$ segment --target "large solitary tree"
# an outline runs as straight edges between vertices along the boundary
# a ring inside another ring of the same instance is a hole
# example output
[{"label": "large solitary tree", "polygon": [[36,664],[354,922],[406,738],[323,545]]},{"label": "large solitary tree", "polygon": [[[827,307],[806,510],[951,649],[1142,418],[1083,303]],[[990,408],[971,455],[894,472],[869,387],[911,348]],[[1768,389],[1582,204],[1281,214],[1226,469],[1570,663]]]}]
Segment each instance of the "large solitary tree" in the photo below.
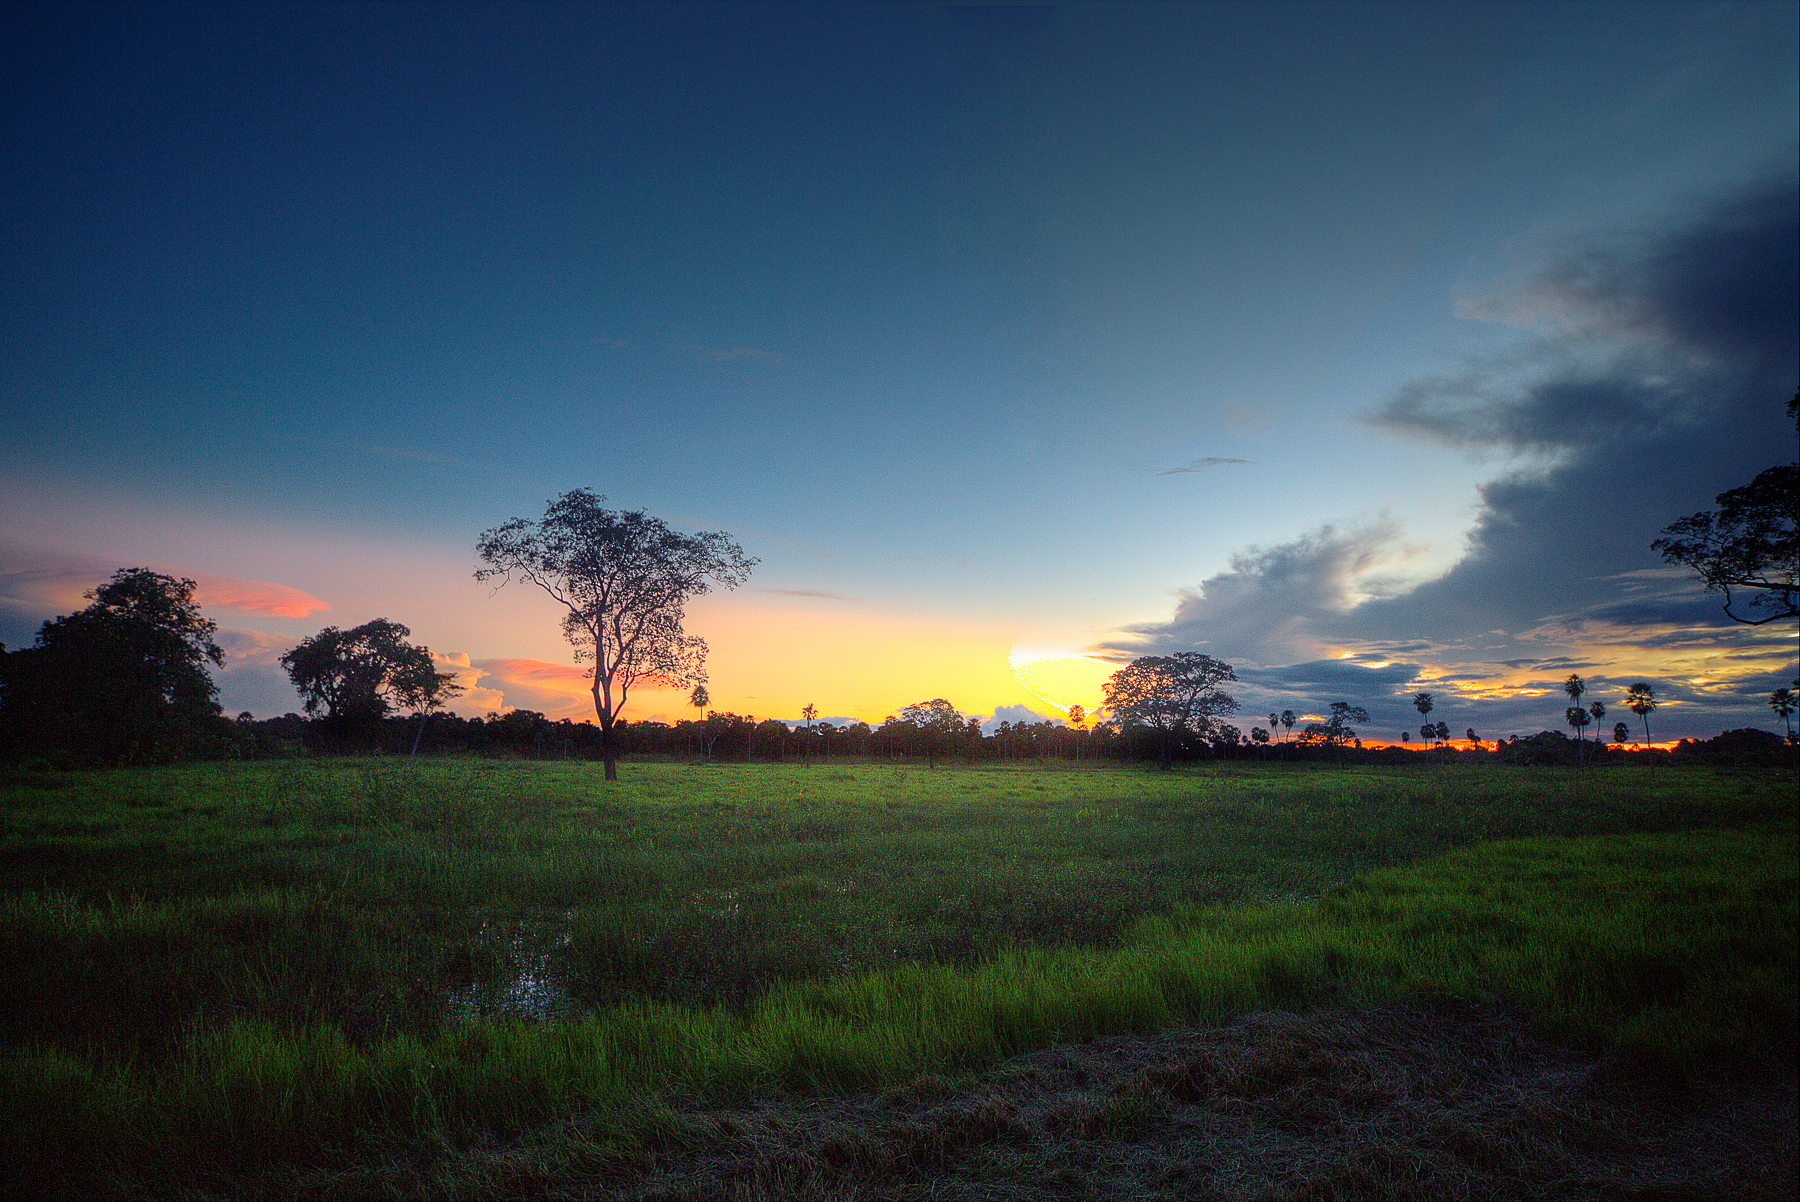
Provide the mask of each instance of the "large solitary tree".
[{"label": "large solitary tree", "polygon": [[280,660],[301,696],[308,715],[325,710],[324,725],[333,741],[368,744],[378,740],[381,720],[396,706],[424,716],[462,689],[451,673],[438,672],[428,648],[407,642],[411,630],[399,623],[381,617],[347,631],[329,626],[284,654]]},{"label": "large solitary tree", "polygon": [[7,654],[0,647],[0,737],[14,754],[50,753],[77,761],[116,764],[161,761],[197,753],[220,732],[216,687],[205,665],[223,663],[224,655],[213,639],[216,624],[201,616],[193,597],[196,582],[134,568],[117,570],[110,581],[85,594],[92,605],[43,624],[34,646]]},{"label": "large solitary tree", "polygon": [[686,602],[719,586],[732,589],[746,581],[756,562],[723,532],[681,533],[642,511],[619,511],[603,508],[604,497],[580,488],[550,501],[541,520],[514,519],[480,535],[476,552],[488,566],[476,571],[477,580],[522,581],[535,585],[563,607],[562,629],[574,648],[576,661],[590,663],[591,691],[602,734],[605,779],[616,780],[616,723],[635,685],[651,680],[678,688],[704,683],[706,644],[683,630]]},{"label": "large solitary tree", "polygon": [[1181,733],[1207,740],[1217,739],[1223,716],[1237,712],[1238,702],[1219,686],[1237,680],[1233,666],[1197,652],[1179,652],[1172,656],[1141,657],[1117,672],[1104,684],[1105,708],[1122,728],[1152,731],[1158,740],[1160,767],[1171,766],[1174,739]]}]

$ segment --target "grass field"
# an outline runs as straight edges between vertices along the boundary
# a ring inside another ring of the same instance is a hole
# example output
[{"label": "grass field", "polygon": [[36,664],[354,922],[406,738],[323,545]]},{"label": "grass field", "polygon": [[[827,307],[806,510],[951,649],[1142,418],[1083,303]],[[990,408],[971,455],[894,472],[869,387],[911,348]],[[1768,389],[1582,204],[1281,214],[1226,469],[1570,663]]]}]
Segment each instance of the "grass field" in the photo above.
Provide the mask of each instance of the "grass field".
[{"label": "grass field", "polygon": [[975,1072],[1019,1052],[1086,1037],[1219,1021],[1273,1006],[1313,1008],[1419,996],[1519,1007],[1549,1036],[1667,1081],[1709,1066],[1792,1066],[1795,1034],[1796,805],[1791,775],[1730,775],[1709,770],[1231,767],[1179,772],[631,764],[611,786],[588,764],[335,760],[11,777],[0,789],[0,969],[5,972],[0,1148],[14,1192],[281,1194],[289,1163],[389,1189],[344,1167],[446,1160],[485,1140],[531,1135],[553,1176],[627,1169],[679,1125],[667,1091],[708,1102],[892,1088],[923,1075]]}]

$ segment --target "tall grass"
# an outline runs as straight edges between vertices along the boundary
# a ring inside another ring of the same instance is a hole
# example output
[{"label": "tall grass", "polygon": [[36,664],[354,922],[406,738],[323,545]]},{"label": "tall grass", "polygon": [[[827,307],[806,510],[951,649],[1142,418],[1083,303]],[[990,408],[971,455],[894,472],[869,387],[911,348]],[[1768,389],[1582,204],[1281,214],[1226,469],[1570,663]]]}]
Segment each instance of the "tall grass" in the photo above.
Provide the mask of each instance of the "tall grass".
[{"label": "tall grass", "polygon": [[[7,796],[1,948],[11,984],[0,1073],[0,1152],[20,1192],[170,1189],[216,1174],[222,1190],[273,1164],[373,1156],[581,1115],[564,1139],[567,1156],[620,1165],[667,1125],[658,1090],[729,1099],[769,1091],[846,1091],[974,1068],[1051,1041],[1225,1018],[1256,1009],[1425,993],[1518,1005],[1563,1038],[1613,1048],[1621,1063],[1672,1078],[1709,1063],[1791,1063],[1796,899],[1793,799],[1784,786],[1671,773],[1596,789],[1563,774],[1360,772],[1161,777],[1130,773],[882,773],[846,781],[796,771],[646,772],[630,802],[576,772],[447,769],[414,777],[353,765],[293,771],[62,778],[60,789],[17,784]],[[563,1008],[528,1022],[506,985],[534,972],[557,977]],[[1607,833],[1486,842],[1522,828]]]}]

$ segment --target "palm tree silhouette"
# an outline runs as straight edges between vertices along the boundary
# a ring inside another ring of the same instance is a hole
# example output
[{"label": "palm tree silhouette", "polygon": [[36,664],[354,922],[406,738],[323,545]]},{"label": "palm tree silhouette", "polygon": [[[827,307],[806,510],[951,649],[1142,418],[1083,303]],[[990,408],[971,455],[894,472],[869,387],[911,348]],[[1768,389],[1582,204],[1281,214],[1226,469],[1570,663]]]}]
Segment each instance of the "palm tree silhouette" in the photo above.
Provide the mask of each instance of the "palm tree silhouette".
[{"label": "palm tree silhouette", "polygon": [[1656,706],[1653,686],[1647,682],[1637,682],[1630,686],[1626,695],[1626,707],[1641,718],[1644,725],[1647,749],[1651,743],[1648,727],[1648,715]]}]

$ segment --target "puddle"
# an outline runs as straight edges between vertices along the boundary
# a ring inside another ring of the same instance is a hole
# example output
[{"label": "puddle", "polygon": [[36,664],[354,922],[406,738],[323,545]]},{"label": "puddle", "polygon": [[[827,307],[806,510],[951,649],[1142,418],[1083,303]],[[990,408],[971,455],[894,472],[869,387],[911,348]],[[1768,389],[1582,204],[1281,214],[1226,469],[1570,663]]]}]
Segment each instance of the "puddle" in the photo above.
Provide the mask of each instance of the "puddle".
[{"label": "puddle", "polygon": [[472,942],[495,952],[513,971],[501,980],[478,980],[446,990],[446,1001],[452,1013],[464,1018],[552,1020],[567,1017],[572,1009],[562,974],[551,964],[556,953],[571,944],[572,909],[552,919],[485,918]]}]

